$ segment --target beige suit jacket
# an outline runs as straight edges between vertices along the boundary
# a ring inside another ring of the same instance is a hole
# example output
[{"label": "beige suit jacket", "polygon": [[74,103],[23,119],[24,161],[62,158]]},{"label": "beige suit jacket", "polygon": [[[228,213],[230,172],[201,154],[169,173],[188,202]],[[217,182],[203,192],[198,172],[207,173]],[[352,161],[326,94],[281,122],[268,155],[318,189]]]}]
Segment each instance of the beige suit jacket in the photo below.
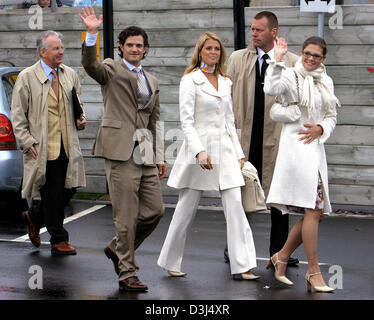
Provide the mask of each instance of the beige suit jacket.
[{"label": "beige suit jacket", "polygon": [[127,67],[123,61],[115,61],[109,58],[104,60],[101,64],[96,58],[96,46],[87,47],[83,44],[82,53],[82,63],[88,74],[98,82],[101,86],[105,109],[102,121],[98,131],[95,144],[93,150],[94,155],[111,160],[127,161],[132,155],[136,140],[138,140],[144,165],[153,166],[158,162],[164,160],[163,154],[162,133],[158,130],[160,111],[158,82],[156,78],[143,70],[150,87],[152,93],[150,98],[144,109],[138,110],[137,92],[137,83],[136,76]]},{"label": "beige suit jacket", "polygon": [[[252,42],[251,42],[247,48],[235,51],[231,55],[228,61],[228,73],[231,77],[233,82],[232,93],[234,115],[236,128],[240,130],[240,139],[242,148],[246,158],[248,159],[250,147],[253,120],[256,74],[257,51]],[[269,191],[278,150],[279,140],[282,124],[275,122],[270,119],[269,112],[271,107],[274,103],[275,97],[265,95],[265,102],[263,146],[262,185],[266,195]],[[287,67],[293,67],[299,56],[289,52],[284,56],[284,60]]]}]

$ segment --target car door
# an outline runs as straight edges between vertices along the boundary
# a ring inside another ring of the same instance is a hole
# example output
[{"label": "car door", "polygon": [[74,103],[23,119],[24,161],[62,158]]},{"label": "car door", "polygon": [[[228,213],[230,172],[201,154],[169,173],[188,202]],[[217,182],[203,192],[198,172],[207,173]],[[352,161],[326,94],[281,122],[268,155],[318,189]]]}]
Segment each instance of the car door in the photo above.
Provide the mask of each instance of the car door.
[{"label": "car door", "polygon": [[0,88],[1,92],[0,97],[0,118],[1,116],[0,123],[1,128],[0,131],[0,170],[3,172],[0,175],[0,191],[13,191],[18,192],[21,187],[23,172],[23,159],[22,154],[19,149],[19,145],[14,137],[12,124],[11,121],[11,105],[13,88],[19,72],[18,70],[8,72],[1,75],[1,79]]}]

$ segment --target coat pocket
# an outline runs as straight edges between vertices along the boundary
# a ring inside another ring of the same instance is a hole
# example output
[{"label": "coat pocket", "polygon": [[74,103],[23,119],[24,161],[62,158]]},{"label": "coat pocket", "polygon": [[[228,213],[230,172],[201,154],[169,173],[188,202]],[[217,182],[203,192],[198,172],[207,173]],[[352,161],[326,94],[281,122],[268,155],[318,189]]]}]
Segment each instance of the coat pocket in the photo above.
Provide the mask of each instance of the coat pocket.
[{"label": "coat pocket", "polygon": [[122,122],[120,120],[112,119],[103,119],[101,125],[101,127],[105,127],[116,128],[120,129],[122,126]]}]

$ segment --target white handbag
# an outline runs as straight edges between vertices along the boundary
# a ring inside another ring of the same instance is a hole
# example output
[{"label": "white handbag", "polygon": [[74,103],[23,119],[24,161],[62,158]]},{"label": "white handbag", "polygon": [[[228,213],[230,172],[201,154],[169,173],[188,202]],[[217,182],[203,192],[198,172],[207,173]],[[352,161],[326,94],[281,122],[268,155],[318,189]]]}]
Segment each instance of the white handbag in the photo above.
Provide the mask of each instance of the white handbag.
[{"label": "white handbag", "polygon": [[246,185],[241,187],[242,203],[245,212],[253,212],[265,210],[267,209],[264,192],[258,177],[257,169],[248,161],[247,161],[242,169],[242,174]]},{"label": "white handbag", "polygon": [[300,100],[299,91],[299,86],[298,77],[296,73],[295,71],[295,73],[297,88],[298,102],[288,102],[290,103],[280,101],[278,96],[275,101],[275,102],[272,106],[269,114],[271,119],[276,122],[280,122],[287,123],[294,122],[300,119],[301,115],[301,112],[299,107],[298,104]]},{"label": "white handbag", "polygon": [[297,104],[298,103],[290,104],[286,104],[277,102],[272,105],[272,106],[270,110],[270,117],[273,121],[278,122],[289,123],[294,122],[300,119],[301,115],[301,112]]}]

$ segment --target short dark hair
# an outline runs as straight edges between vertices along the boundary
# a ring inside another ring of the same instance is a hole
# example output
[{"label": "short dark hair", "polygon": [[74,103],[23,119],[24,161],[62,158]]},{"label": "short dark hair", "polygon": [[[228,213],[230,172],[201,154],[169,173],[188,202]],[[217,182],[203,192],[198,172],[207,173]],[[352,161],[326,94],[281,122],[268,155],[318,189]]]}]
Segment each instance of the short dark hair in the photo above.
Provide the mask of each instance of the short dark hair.
[{"label": "short dark hair", "polygon": [[[143,38],[144,42],[144,46],[145,48],[149,48],[149,46],[148,37],[144,29],[141,28],[136,26],[130,26],[126,28],[119,34],[118,39],[120,45],[123,45],[126,41],[127,38],[133,36],[137,36],[141,35]],[[118,48],[119,52],[118,54],[122,59],[123,57],[123,53],[121,50],[120,46]],[[146,56],[148,51],[147,49],[143,56],[143,60]]]},{"label": "short dark hair", "polygon": [[278,21],[277,17],[273,12],[267,11],[264,11],[257,13],[254,18],[256,20],[258,20],[264,17],[267,18],[268,22],[268,26],[269,30],[273,30],[271,29],[276,28],[278,29]]},{"label": "short dark hair", "polygon": [[324,39],[320,37],[316,36],[312,36],[305,40],[302,46],[302,50],[303,50],[309,45],[315,45],[319,46],[322,50],[323,52],[323,56],[325,57],[327,53],[327,45]]}]

